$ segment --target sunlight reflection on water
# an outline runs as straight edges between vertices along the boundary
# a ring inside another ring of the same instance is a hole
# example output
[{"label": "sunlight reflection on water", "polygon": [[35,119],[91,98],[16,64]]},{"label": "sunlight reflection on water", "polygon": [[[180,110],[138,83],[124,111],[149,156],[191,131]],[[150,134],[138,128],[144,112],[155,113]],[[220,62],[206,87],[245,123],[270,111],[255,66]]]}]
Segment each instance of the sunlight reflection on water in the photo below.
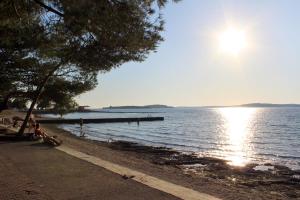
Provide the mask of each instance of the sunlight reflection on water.
[{"label": "sunlight reflection on water", "polygon": [[[218,111],[222,118],[222,122],[220,134],[219,138],[222,140],[220,142],[222,151],[220,152],[225,159],[229,161],[228,163],[232,165],[239,166],[243,166],[251,160],[249,158],[254,154],[254,150],[251,144],[251,137],[253,136],[253,132],[251,132],[251,125],[256,114],[258,110],[257,108],[250,108],[230,107],[227,108],[219,108]],[[225,143],[227,145],[221,145]]]},{"label": "sunlight reflection on water", "polygon": [[[295,169],[300,169],[300,108],[293,107],[283,108],[271,108],[261,107],[257,108],[249,107],[224,107],[222,108],[183,108],[161,109],[133,109],[116,111],[109,113],[98,112],[94,113],[72,113],[65,116],[65,118],[98,118],[121,117],[146,117],[150,114],[153,116],[163,116],[166,120],[159,122],[147,122],[137,125],[136,123],[96,124],[87,124],[83,126],[88,138],[103,141],[107,141],[112,139],[128,141],[153,146],[172,148],[179,151],[188,152],[192,152],[200,156],[206,156],[227,159],[231,165],[244,165],[251,162],[260,164],[267,163],[285,165]],[[79,125],[69,124],[60,125],[61,127],[77,135],[81,134]]]}]

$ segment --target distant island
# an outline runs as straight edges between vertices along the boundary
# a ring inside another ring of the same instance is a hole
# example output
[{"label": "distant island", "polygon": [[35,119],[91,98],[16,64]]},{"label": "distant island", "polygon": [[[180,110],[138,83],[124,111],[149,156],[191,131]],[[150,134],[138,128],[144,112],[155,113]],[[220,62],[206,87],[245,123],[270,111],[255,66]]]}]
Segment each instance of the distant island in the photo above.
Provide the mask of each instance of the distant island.
[{"label": "distant island", "polygon": [[158,108],[174,108],[170,106],[165,105],[155,104],[153,105],[137,106],[115,106],[103,107],[103,109],[147,109],[151,108],[149,109]]},{"label": "distant island", "polygon": [[236,105],[222,106],[200,106],[203,108],[216,108],[233,107],[300,107],[300,104],[280,104],[264,103],[249,103],[247,104]]},{"label": "distant island", "polygon": [[243,104],[238,106],[247,107],[300,107],[300,104],[279,104],[263,103],[251,103],[247,104]]}]

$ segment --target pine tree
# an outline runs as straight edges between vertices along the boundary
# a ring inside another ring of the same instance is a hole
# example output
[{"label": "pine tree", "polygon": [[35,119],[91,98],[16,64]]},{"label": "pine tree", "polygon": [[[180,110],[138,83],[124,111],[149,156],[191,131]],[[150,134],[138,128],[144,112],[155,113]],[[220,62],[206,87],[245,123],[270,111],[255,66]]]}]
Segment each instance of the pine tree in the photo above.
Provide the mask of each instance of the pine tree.
[{"label": "pine tree", "polygon": [[[19,133],[23,134],[27,122],[31,113],[43,91],[49,82],[56,77],[68,80],[69,75],[80,80],[83,77],[95,77],[99,72],[103,73],[130,61],[140,62],[146,59],[150,52],[154,52],[159,44],[163,39],[160,34],[163,29],[164,22],[162,18],[162,9],[168,0],[83,0],[31,0],[27,1],[3,0],[0,4],[0,36],[4,40],[0,42],[0,54],[8,54],[13,57],[11,65],[16,69],[22,69],[12,74],[18,73],[21,83],[21,88],[30,88],[28,91],[32,92],[31,103],[30,107]],[[8,61],[1,62],[1,67],[7,65]],[[13,85],[19,84],[19,81],[15,81]],[[31,62],[26,64],[26,59]],[[23,80],[30,80],[24,83]]]}]

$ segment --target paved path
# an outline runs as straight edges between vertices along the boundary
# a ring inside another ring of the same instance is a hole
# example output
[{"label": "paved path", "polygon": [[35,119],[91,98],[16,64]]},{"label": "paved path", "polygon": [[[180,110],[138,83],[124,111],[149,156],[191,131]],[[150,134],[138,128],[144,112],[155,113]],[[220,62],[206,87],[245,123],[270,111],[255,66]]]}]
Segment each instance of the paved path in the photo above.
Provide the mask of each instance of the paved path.
[{"label": "paved path", "polygon": [[34,142],[6,142],[0,141],[0,200],[17,199],[70,199],[74,200],[78,199],[129,199],[133,200],[138,199],[165,199],[172,200],[177,198],[169,194],[147,186],[130,179],[125,179],[118,174],[109,171],[103,168],[74,157],[48,146]]},{"label": "paved path", "polygon": [[181,186],[168,182],[163,180],[140,172],[135,170],[124,167],[114,163],[109,162],[94,156],[89,155],[67,147],[62,145],[62,146],[56,148],[66,153],[75,157],[106,169],[122,176],[126,175],[126,177],[132,177],[132,179],[143,184],[148,186],[159,190],[183,199],[190,200],[219,200],[219,199],[207,194],[201,193],[197,191]]}]

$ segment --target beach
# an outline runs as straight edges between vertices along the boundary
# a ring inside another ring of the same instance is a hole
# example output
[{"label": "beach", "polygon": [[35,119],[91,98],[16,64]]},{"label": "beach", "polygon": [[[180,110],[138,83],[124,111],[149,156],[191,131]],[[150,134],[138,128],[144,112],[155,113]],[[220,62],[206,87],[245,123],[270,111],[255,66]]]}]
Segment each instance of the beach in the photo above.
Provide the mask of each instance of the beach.
[{"label": "beach", "polygon": [[[300,184],[299,180],[290,178],[295,174],[299,174],[299,171],[293,171],[283,166],[276,166],[277,175],[270,171],[256,171],[252,169],[256,166],[236,167],[230,166],[223,160],[212,158],[197,159],[186,155],[182,155],[178,152],[172,150],[132,144],[127,142],[119,142],[113,143],[88,140],[79,138],[68,132],[60,129],[52,125],[48,125],[44,128],[63,139],[64,144],[85,153],[99,157],[104,159],[145,173],[153,176],[162,178],[173,183],[181,185],[225,199],[283,199],[300,198]],[[178,159],[174,158],[176,154]]]},{"label": "beach", "polygon": [[[82,153],[102,159],[154,177],[157,177],[168,182],[222,199],[300,199],[300,184],[297,178],[298,171],[293,171],[283,166],[273,166],[276,170],[266,171],[257,171],[252,169],[256,166],[234,167],[226,164],[224,160],[213,158],[201,158],[190,155],[183,154],[175,150],[141,145],[128,142],[105,142],[95,141],[78,137],[67,131],[61,129],[53,125],[43,125],[42,127],[48,134],[58,136],[63,142],[62,146],[70,148]],[[14,170],[26,177],[34,184],[48,185],[41,188],[40,194],[46,194],[55,199],[63,199],[69,195],[74,195],[74,199],[79,199],[83,197],[82,195],[90,195],[92,199],[96,199],[107,191],[107,196],[102,196],[102,199],[117,199],[119,198],[108,196],[114,193],[113,184],[109,186],[105,186],[108,180],[114,181],[115,177],[118,181],[125,181],[124,192],[119,194],[120,199],[135,199],[129,195],[132,195],[138,199],[149,197],[149,199],[171,199],[176,197],[151,188],[150,193],[157,196],[151,198],[144,192],[150,188],[142,184],[136,182],[129,177],[122,177],[113,173],[108,170],[104,170],[107,174],[104,178],[97,169],[102,168],[74,158],[58,150],[37,142],[21,141],[22,142],[1,141],[1,145],[0,158],[4,161],[9,161],[10,165],[9,169]],[[21,179],[13,179],[13,183],[6,183],[2,181],[2,185],[6,185],[10,187],[23,183]],[[136,184],[142,187],[140,195],[132,192],[136,192]],[[30,184],[28,187],[32,189],[40,188]],[[56,188],[66,188],[68,189],[60,190]],[[128,179],[134,183],[127,183]],[[67,179],[66,182],[57,180],[61,180]],[[57,196],[50,196],[57,193]],[[93,188],[88,186],[93,184]],[[94,178],[100,176],[103,178]]]}]

